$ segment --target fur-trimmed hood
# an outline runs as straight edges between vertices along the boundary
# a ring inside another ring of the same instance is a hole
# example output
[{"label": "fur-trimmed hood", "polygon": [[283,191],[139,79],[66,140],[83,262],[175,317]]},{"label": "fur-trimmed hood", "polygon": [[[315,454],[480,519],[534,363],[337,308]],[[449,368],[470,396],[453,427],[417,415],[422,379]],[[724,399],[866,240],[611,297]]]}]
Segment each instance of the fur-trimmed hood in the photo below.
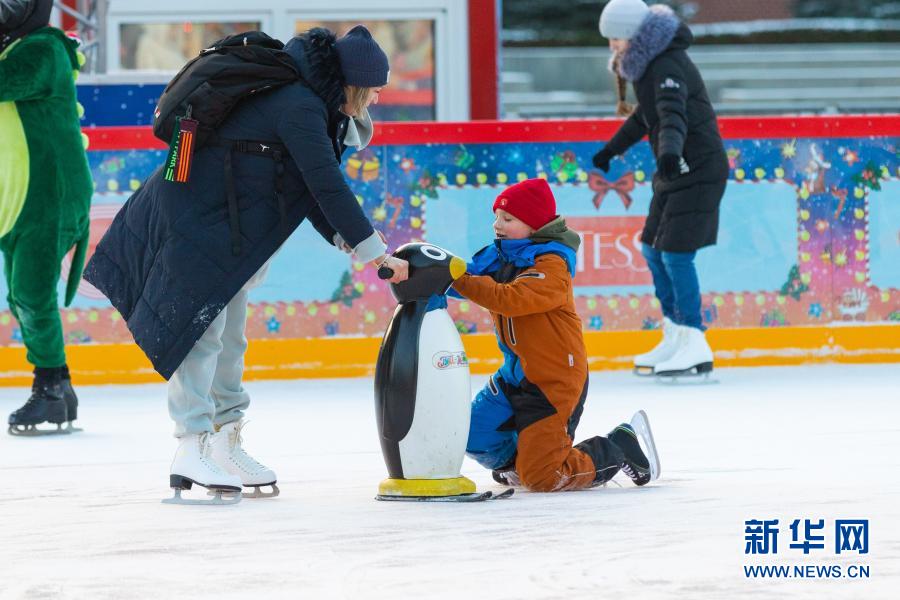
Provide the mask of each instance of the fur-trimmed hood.
[{"label": "fur-trimmed hood", "polygon": [[293,59],[303,80],[325,103],[330,114],[336,114],[346,101],[344,90],[344,78],[335,45],[337,39],[334,33],[324,28],[314,28],[293,38],[286,44],[284,49]]},{"label": "fur-trimmed hood", "polygon": [[670,48],[687,49],[693,41],[693,36],[688,27],[680,21],[670,7],[658,4],[650,7],[650,12],[630,41],[628,49],[623,53],[618,63],[618,72],[616,72],[616,54],[611,58],[609,67],[612,72],[632,82],[640,80],[650,63],[658,56]]}]

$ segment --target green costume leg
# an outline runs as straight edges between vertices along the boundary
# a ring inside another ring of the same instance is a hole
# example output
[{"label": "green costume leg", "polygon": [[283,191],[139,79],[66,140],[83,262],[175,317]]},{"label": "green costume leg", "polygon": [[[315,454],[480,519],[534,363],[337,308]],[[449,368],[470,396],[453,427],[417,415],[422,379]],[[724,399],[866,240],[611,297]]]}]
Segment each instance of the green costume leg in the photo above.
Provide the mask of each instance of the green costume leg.
[{"label": "green costume leg", "polygon": [[0,246],[2,246],[4,265],[4,275],[8,285],[7,304],[12,315],[18,322],[18,315],[13,301],[10,283],[12,278],[12,246],[7,239],[0,240]]},{"label": "green costume leg", "polygon": [[[66,363],[62,326],[58,302],[57,285],[60,275],[62,258],[54,243],[48,244],[48,235],[44,232],[33,230],[18,233],[14,229],[2,242],[11,311],[19,322],[23,339],[27,350],[27,360],[37,367],[63,367]],[[11,236],[15,236],[15,240],[8,240]]]}]

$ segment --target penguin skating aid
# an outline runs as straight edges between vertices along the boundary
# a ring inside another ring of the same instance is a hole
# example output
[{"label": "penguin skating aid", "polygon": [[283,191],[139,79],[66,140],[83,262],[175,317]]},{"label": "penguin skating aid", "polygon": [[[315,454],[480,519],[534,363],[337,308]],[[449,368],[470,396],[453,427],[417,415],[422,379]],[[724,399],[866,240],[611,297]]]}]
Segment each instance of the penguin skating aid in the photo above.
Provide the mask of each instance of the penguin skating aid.
[{"label": "penguin skating aid", "polygon": [[[474,482],[460,475],[469,429],[471,392],[468,362],[458,331],[447,311],[445,294],[454,280],[465,272],[465,262],[442,249],[429,244],[415,243],[402,246],[393,255],[409,262],[409,279],[390,287],[399,304],[384,336],[376,365],[375,382],[376,417],[382,449],[389,475],[380,485],[377,499],[398,501],[473,502],[497,498],[491,492],[477,493]],[[382,278],[391,277],[390,273],[379,271]]]}]

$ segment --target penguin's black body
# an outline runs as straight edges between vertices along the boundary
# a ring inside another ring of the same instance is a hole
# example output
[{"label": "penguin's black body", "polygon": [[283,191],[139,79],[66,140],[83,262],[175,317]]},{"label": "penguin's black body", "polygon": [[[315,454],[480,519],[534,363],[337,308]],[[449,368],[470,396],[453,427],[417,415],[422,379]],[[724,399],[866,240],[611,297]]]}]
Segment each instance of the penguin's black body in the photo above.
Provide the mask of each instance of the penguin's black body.
[{"label": "penguin's black body", "polygon": [[376,365],[375,384],[376,417],[382,449],[390,478],[381,484],[381,494],[392,496],[434,496],[460,494],[474,491],[474,484],[459,475],[468,433],[470,402],[470,376],[464,350],[455,325],[446,310],[445,294],[454,280],[465,272],[465,262],[442,249],[426,243],[411,243],[401,247],[393,255],[409,262],[409,279],[390,287],[399,304],[384,336]]}]

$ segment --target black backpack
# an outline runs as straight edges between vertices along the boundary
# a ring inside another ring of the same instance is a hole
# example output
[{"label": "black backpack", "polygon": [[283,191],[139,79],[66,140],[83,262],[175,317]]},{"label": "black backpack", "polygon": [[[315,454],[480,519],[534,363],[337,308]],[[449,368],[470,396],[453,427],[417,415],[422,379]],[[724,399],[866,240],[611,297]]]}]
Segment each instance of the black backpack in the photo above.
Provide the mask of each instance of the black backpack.
[{"label": "black backpack", "polygon": [[230,36],[216,42],[185,65],[170,82],[159,99],[154,115],[153,130],[155,136],[168,144],[172,142],[178,119],[183,117],[199,121],[194,148],[202,147],[239,102],[248,96],[276,88],[298,80],[300,76],[290,56],[283,49],[285,44],[259,31],[251,31]]},{"label": "black backpack", "polygon": [[283,43],[259,31],[251,31],[227,37],[213,44],[184,66],[168,85],[161,96],[154,114],[153,131],[156,137],[170,145],[164,171],[165,180],[180,183],[189,181],[193,152],[212,140],[228,149],[223,157],[232,248],[232,253],[237,256],[242,251],[238,206],[232,167],[232,153],[236,151],[266,156],[276,161],[276,194],[282,226],[286,223],[286,201],[283,194],[284,159],[286,152],[284,146],[276,142],[243,140],[223,140],[215,132],[239,102],[249,96],[280,87],[301,78],[292,58],[283,49]]}]

